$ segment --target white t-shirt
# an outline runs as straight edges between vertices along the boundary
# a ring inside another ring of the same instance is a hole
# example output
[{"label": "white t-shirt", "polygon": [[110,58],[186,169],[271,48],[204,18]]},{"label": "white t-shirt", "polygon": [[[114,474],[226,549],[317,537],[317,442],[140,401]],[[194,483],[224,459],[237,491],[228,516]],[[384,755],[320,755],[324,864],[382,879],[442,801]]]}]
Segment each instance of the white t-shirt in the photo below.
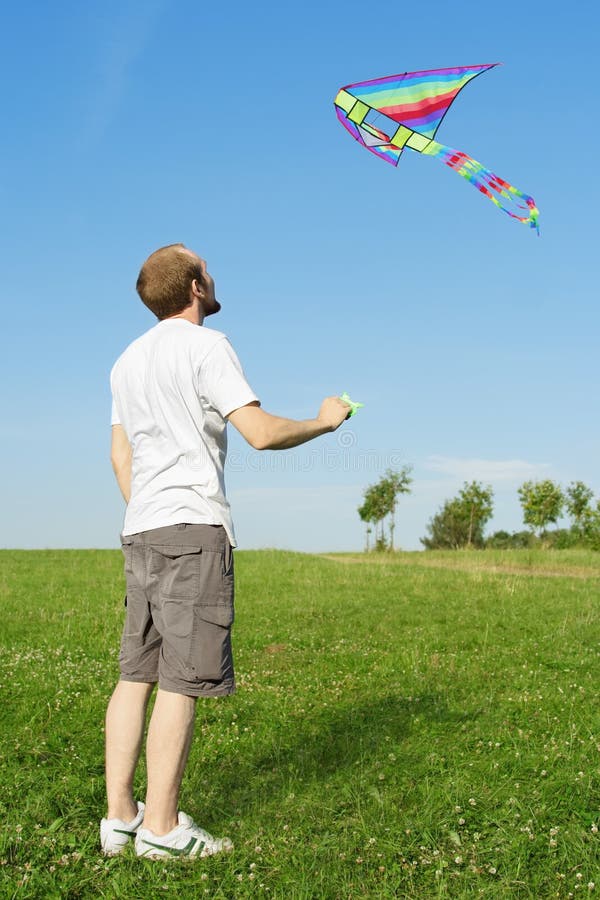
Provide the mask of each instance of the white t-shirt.
[{"label": "white t-shirt", "polygon": [[225,334],[180,318],[170,318],[161,321],[130,344],[116,361],[110,373],[112,400],[111,424],[121,424],[132,447],[131,495],[126,510],[122,534],[127,535],[159,527],[182,523],[223,524],[232,545],[236,545],[229,504],[225,497],[224,468],[227,447],[226,416],[236,409],[258,399],[246,381],[239,361]]}]

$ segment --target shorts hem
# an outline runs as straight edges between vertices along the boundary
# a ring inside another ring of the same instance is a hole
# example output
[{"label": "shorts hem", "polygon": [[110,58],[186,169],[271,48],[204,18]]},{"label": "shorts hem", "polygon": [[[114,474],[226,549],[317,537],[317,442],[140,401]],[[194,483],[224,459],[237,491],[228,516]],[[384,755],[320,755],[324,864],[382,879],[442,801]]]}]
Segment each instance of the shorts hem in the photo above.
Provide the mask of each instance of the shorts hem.
[{"label": "shorts hem", "polygon": [[212,687],[204,687],[200,685],[194,684],[183,685],[159,679],[158,685],[159,689],[168,692],[180,694],[193,697],[218,697],[232,695],[236,690],[235,682],[221,683]]},{"label": "shorts hem", "polygon": [[156,684],[159,680],[158,675],[131,675],[123,673],[120,673],[120,680],[135,683]]}]

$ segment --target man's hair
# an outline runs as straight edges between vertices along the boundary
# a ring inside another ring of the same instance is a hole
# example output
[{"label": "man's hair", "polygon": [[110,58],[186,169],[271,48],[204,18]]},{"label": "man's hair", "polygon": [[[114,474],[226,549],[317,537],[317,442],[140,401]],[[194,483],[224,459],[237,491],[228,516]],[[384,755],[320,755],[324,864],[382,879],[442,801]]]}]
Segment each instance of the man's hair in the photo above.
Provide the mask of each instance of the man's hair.
[{"label": "man's hair", "polygon": [[143,264],[136,283],[136,289],[144,304],[161,320],[180,312],[191,304],[190,291],[192,281],[196,279],[202,287],[206,284],[201,266],[195,257],[186,252],[181,251],[186,249],[181,242],[160,248],[151,254]]}]

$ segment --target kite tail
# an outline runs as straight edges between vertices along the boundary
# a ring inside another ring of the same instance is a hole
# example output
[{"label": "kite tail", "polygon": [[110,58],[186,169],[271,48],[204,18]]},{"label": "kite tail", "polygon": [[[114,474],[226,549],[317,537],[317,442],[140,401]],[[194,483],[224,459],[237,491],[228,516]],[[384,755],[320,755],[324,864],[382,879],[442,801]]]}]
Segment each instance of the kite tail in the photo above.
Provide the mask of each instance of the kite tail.
[{"label": "kite tail", "polygon": [[[532,197],[524,193],[499,177],[463,152],[455,150],[432,140],[422,152],[440,159],[447,165],[467,180],[496,205],[510,216],[525,224],[536,229],[539,236],[539,212]],[[503,204],[499,198],[509,203],[512,209]]]}]

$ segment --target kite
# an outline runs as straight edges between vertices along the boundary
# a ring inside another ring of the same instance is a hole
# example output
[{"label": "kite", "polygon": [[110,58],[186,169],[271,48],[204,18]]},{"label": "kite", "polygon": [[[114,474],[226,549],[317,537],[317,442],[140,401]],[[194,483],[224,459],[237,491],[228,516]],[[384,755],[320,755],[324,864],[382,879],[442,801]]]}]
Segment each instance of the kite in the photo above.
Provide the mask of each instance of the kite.
[{"label": "kite", "polygon": [[352,401],[346,391],[340,397],[341,400],[349,405],[351,409],[347,417],[348,418],[352,417],[358,409],[364,407],[364,403],[356,402]]},{"label": "kite", "polygon": [[468,181],[511,217],[539,231],[538,221],[539,215],[534,199],[499,177],[463,152],[449,148],[433,139],[449,107],[463,87],[476,76],[494,67],[496,64],[428,70],[394,75],[348,85],[340,89],[334,101],[337,117],[354,138],[369,151],[396,166],[405,147],[420,153],[438,158]]}]

